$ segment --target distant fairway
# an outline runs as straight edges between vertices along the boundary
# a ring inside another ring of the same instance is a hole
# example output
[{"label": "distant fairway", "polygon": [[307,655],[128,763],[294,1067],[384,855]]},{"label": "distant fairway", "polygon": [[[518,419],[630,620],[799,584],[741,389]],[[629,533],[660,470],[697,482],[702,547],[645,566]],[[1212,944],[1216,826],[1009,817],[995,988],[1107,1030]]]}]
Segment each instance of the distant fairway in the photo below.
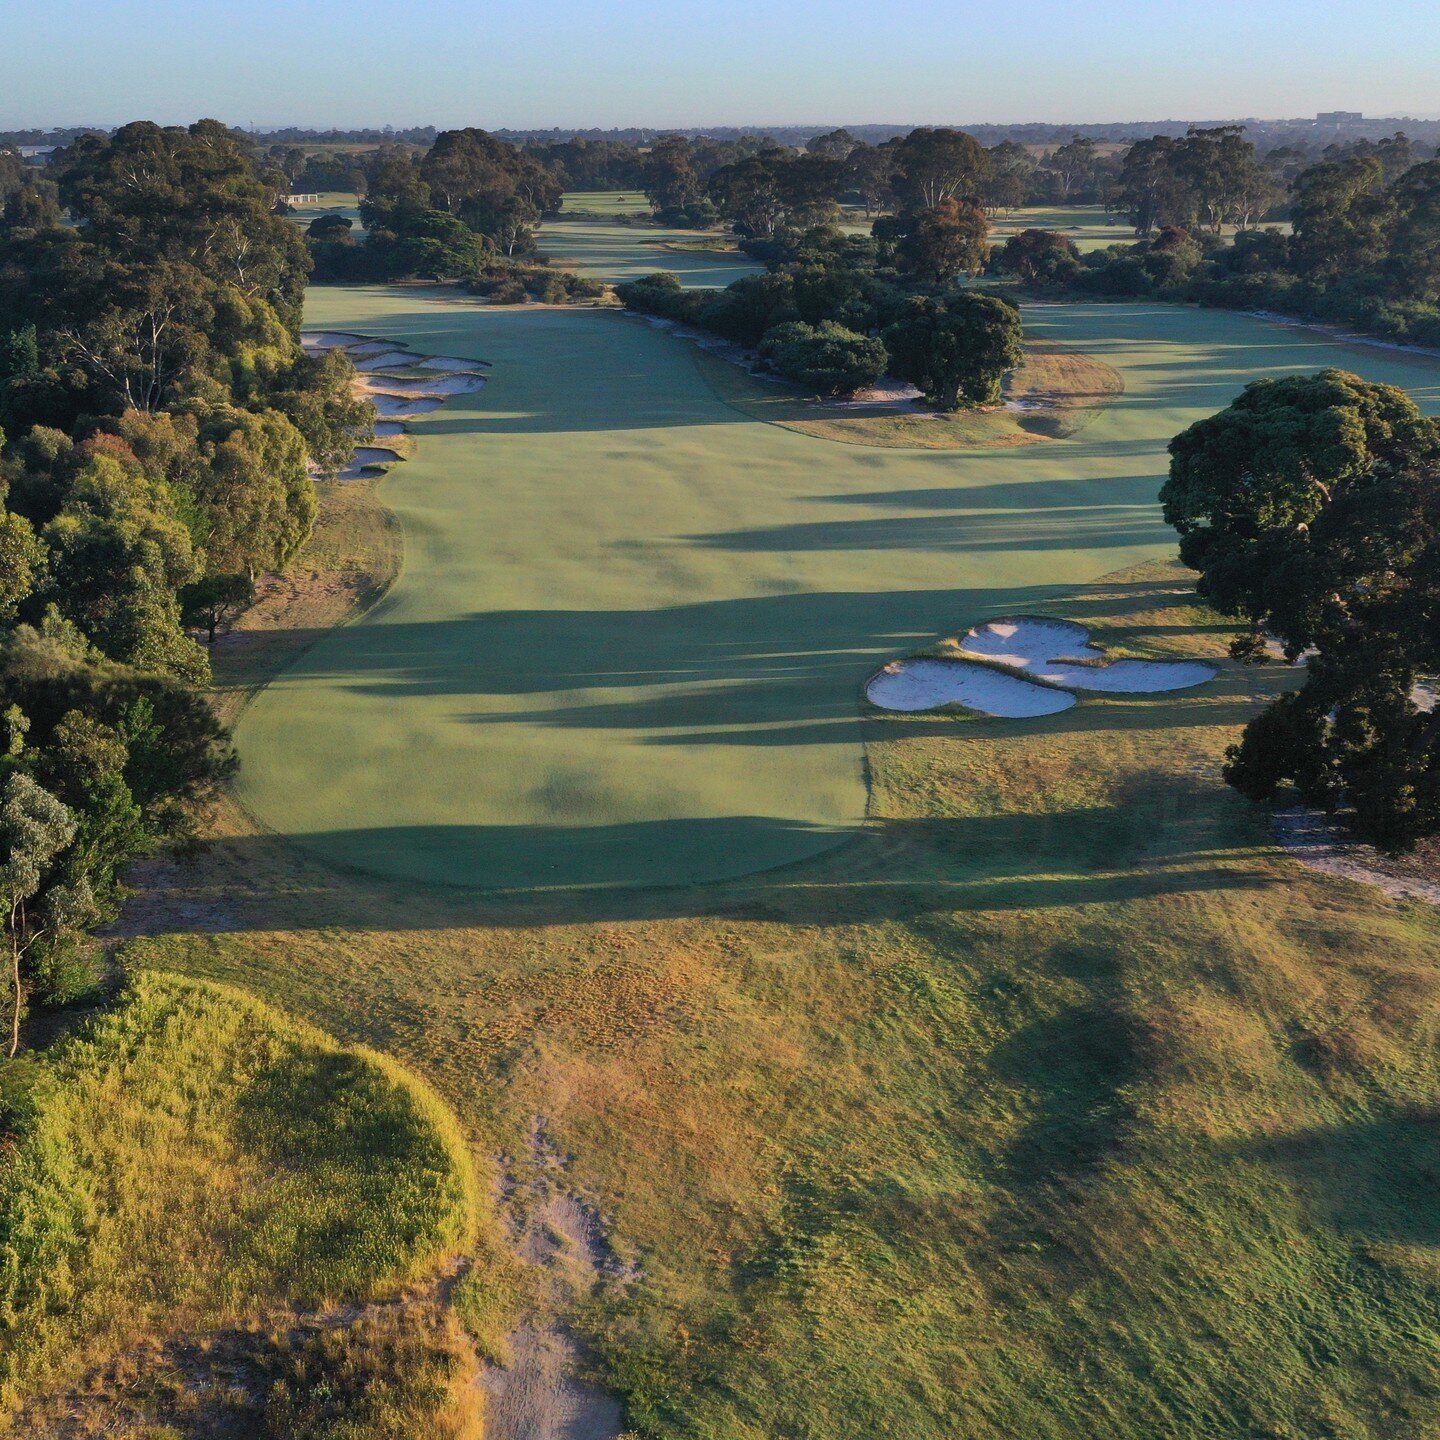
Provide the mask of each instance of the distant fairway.
[{"label": "distant fairway", "polygon": [[[720,233],[667,229],[638,221],[651,212],[640,191],[617,193],[589,192],[567,194],[559,218],[543,223],[539,243],[541,251],[558,265],[594,279],[619,282],[663,270],[675,273],[686,287],[722,287],[748,274],[759,273],[762,268],[737,252],[733,256],[668,250],[666,244],[692,245],[712,240],[718,247],[725,239]],[[567,212],[612,217],[614,221],[567,217]],[[637,223],[623,224],[621,217],[634,217]]]},{"label": "distant fairway", "polygon": [[1051,230],[1064,233],[1083,254],[1114,244],[1133,244],[1137,238],[1133,228],[1121,218],[1111,216],[1100,206],[1069,206],[1065,207],[1028,207],[1001,212],[992,217],[991,242],[998,244],[1010,236],[1028,228]]},{"label": "distant fairway", "polygon": [[414,290],[318,289],[309,295],[308,324],[400,339],[420,350],[492,360],[490,384],[415,422],[416,458],[392,473],[382,492],[405,528],[405,569],[389,598],[360,622],[325,636],[252,704],[239,725],[243,799],[261,821],[337,862],[407,879],[487,887],[661,884],[734,875],[795,860],[840,842],[865,816],[859,687],[880,663],[990,615],[1042,606],[1066,587],[1174,549],[1154,503],[1169,437],[1257,376],[1340,364],[1410,388],[1427,408],[1440,410],[1440,364],[1374,348],[1344,347],[1242,317],[1154,305],[1033,307],[1032,331],[1097,355],[1123,373],[1128,392],[1076,439],[1009,451],[958,454],[870,449],[811,438],[746,418],[715,397],[685,344],[620,313],[489,309]]}]

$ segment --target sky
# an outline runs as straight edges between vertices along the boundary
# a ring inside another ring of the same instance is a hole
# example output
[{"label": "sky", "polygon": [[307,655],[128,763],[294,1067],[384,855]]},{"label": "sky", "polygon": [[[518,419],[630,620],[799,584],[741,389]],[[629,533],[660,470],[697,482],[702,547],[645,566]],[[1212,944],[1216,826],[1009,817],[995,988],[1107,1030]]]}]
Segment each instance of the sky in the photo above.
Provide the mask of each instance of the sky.
[{"label": "sky", "polygon": [[570,127],[1156,120],[1302,116],[1336,108],[1388,116],[1440,112],[1440,5],[1434,0],[911,0],[896,5],[877,0],[670,0],[648,4],[541,0],[522,5],[470,0],[48,0],[25,6],[2,0],[12,16],[0,54],[0,128],[153,120],[175,124],[210,115],[233,125]]}]

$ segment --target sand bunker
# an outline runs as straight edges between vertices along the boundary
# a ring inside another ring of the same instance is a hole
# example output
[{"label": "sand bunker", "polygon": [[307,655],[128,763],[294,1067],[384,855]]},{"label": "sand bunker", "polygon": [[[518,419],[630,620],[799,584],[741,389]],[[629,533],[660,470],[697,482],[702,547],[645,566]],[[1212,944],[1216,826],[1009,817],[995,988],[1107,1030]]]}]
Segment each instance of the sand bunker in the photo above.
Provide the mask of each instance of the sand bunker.
[{"label": "sand bunker", "polygon": [[380,416],[406,418],[432,412],[442,407],[444,401],[440,398],[391,394],[380,392],[367,392],[366,397],[374,404]]},{"label": "sand bunker", "polygon": [[370,446],[357,446],[353,460],[350,464],[338,472],[336,478],[342,480],[356,480],[375,473],[380,469],[403,459],[397,452],[389,448]]},{"label": "sand bunker", "polygon": [[1053,690],[981,664],[959,660],[920,658],[894,661],[870,679],[864,690],[869,701],[886,710],[913,712],[930,710],[957,703],[985,714],[1003,718],[1029,718],[1057,713],[1076,705],[1076,697],[1064,691]]},{"label": "sand bunker", "polygon": [[463,359],[458,357],[432,356],[420,360],[418,368],[445,371],[465,372],[488,367],[489,362]]},{"label": "sand bunker", "polygon": [[1090,641],[1088,629],[1072,622],[1036,617],[1020,617],[989,622],[971,631],[961,642],[961,649],[1049,683],[1099,693],[1157,693],[1188,688],[1211,680],[1217,672],[1215,666],[1201,662],[1165,662],[1122,659],[1106,663],[1103,649]]},{"label": "sand bunker", "polygon": [[[383,350],[368,357],[354,360],[358,371],[367,372],[394,367],[408,367],[414,364],[417,357],[410,352],[397,350]],[[356,353],[352,351],[352,356]]]},{"label": "sand bunker", "polygon": [[379,389],[382,385],[384,393],[436,397],[445,397],[476,392],[483,388],[486,382],[484,377],[476,375],[450,375],[431,379],[386,378],[376,383]]},{"label": "sand bunker", "polygon": [[374,434],[376,438],[390,438],[406,434],[406,427],[403,422],[390,420],[377,421],[374,427]]},{"label": "sand bunker", "polygon": [[1112,693],[1150,693],[1188,688],[1214,678],[1218,667],[1201,662],[1103,661],[1104,650],[1090,641],[1088,629],[1072,622],[1036,617],[1017,617],[979,625],[961,640],[961,649],[988,662],[919,657],[892,662],[870,679],[865,688],[867,698],[880,708],[897,711],[925,711],[956,703],[985,714],[1006,718],[1025,718],[1058,713],[1078,703],[1072,690]]},{"label": "sand bunker", "polygon": [[363,344],[363,337],[339,332],[308,332],[301,335],[301,346],[308,350],[321,351],[336,348],[349,348]]},{"label": "sand bunker", "polygon": [[400,350],[404,353],[409,354],[394,341],[360,339],[346,347],[353,356],[371,356],[388,351]]}]

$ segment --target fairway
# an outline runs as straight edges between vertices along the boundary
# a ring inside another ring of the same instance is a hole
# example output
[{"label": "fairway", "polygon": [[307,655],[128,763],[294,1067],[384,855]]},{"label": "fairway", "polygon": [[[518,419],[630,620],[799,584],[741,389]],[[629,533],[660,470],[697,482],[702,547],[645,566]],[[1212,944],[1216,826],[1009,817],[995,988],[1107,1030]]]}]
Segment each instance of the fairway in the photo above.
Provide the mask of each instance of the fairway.
[{"label": "fairway", "polygon": [[866,816],[860,712],[863,681],[884,662],[995,615],[1040,609],[1066,587],[1174,549],[1154,503],[1169,437],[1257,376],[1340,364],[1409,387],[1429,409],[1440,408],[1440,364],[1379,349],[1340,346],[1247,318],[1159,306],[1033,307],[1032,332],[1096,354],[1123,374],[1127,393],[1076,439],[987,454],[878,450],[815,439],[746,418],[716,398],[685,343],[614,312],[480,308],[430,291],[312,290],[306,323],[402,340],[419,351],[491,360],[490,384],[415,422],[416,458],[392,473],[382,492],[405,529],[405,569],[389,596],[359,622],[324,636],[250,706],[239,725],[242,799],[261,822],[337,863],[416,881],[494,888],[666,884],[731,876],[795,861],[841,842]]},{"label": "fairway", "polygon": [[[592,279],[620,283],[662,270],[675,273],[685,287],[722,287],[764,268],[739,253],[687,252],[666,247],[725,242],[721,233],[670,229],[648,223],[649,208],[637,191],[619,193],[591,192],[567,195],[559,217],[542,224],[539,248],[556,265]],[[599,216],[607,218],[567,218],[567,212]]]}]

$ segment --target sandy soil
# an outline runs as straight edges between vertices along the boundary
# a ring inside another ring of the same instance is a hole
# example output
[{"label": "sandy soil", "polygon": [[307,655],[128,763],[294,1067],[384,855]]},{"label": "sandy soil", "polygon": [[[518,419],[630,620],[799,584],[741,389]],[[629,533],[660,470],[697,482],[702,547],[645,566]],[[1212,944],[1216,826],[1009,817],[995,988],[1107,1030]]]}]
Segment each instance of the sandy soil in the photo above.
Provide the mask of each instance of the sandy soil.
[{"label": "sandy soil", "polygon": [[486,1440],[617,1440],[622,1430],[622,1412],[614,1398],[580,1378],[585,1355],[562,1317],[603,1282],[626,1284],[635,1273],[611,1252],[600,1217],[566,1184],[568,1161],[551,1140],[543,1117],[535,1116],[524,1157],[501,1157],[503,1180],[501,1200],[513,1245],[522,1259],[536,1269],[536,1302],[524,1323],[508,1337],[512,1361],[506,1368],[487,1367],[479,1380],[488,1394]]},{"label": "sandy soil", "polygon": [[988,666],[964,661],[924,658],[893,661],[869,680],[864,690],[871,703],[885,710],[912,712],[931,710],[955,703],[988,715],[1003,718],[1029,718],[1057,713],[1073,706],[1077,698],[1064,691],[1050,689]]},{"label": "sandy soil", "polygon": [[1425,852],[1416,858],[1394,859],[1349,836],[1339,824],[1321,812],[1297,807],[1277,811],[1271,819],[1276,840],[1304,865],[1313,870],[1375,886],[1395,899],[1414,900],[1440,905],[1440,881],[1432,877],[1440,872],[1440,847],[1432,847],[1436,853]]},{"label": "sandy soil", "polygon": [[961,649],[1055,685],[1102,693],[1157,693],[1193,687],[1214,678],[1216,667],[1200,662],[1167,662],[1127,659],[1105,662],[1103,649],[1089,640],[1089,631],[1074,623],[1038,617],[1018,617],[990,622],[971,631],[961,642]]}]

